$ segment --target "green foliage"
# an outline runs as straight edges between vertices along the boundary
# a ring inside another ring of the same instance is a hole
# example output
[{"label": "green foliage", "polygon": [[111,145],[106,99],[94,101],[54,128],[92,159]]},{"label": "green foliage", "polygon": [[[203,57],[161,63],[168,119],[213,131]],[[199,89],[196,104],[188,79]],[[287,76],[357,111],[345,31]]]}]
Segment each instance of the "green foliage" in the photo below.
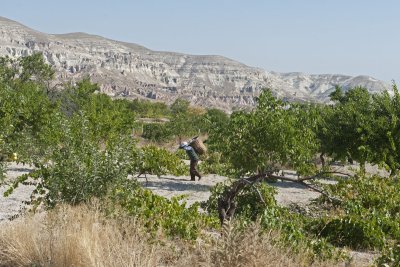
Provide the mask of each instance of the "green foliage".
[{"label": "green foliage", "polygon": [[224,111],[216,109],[208,109],[204,115],[204,123],[205,125],[204,130],[209,133],[210,132],[214,129],[219,128],[224,128],[228,125],[229,119],[229,117]]},{"label": "green foliage", "polygon": [[182,114],[184,114],[188,112],[188,110],[190,103],[189,101],[179,98],[174,101],[170,108],[173,115]]},{"label": "green foliage", "polygon": [[312,229],[313,232],[318,233],[321,237],[325,237],[328,241],[336,246],[347,246],[356,249],[374,249],[376,248],[381,249],[384,244],[385,236],[379,224],[376,220],[372,221],[368,221],[369,218],[365,218],[355,215],[348,215],[337,217],[320,219]]},{"label": "green foliage", "polygon": [[307,110],[300,105],[294,104],[287,104],[274,98],[270,91],[266,90],[259,96],[257,108],[251,112],[234,112],[224,128],[220,128],[210,133],[210,147],[222,153],[225,160],[229,162],[239,175],[250,174],[276,169],[279,165],[286,164],[304,172],[309,166],[309,162],[317,150],[317,144],[314,131],[307,124],[312,120],[308,117]]},{"label": "green foliage", "polygon": [[323,152],[340,160],[355,160],[359,162],[363,165],[372,159],[374,151],[372,150],[369,142],[375,130],[374,125],[373,108],[373,98],[365,88],[359,87],[349,90],[343,94],[340,88],[336,86],[336,91],[331,94],[332,99],[339,102],[333,107],[327,107],[322,114],[322,123],[320,129],[321,133],[319,135],[323,148]]},{"label": "green foliage", "polygon": [[175,175],[183,175],[187,170],[187,168],[180,158],[176,155],[163,148],[158,147],[153,145],[149,145],[142,148],[137,157],[135,169],[137,173],[142,174],[154,174],[159,177],[168,173]]},{"label": "green foliage", "polygon": [[131,215],[144,220],[146,226],[150,231],[154,233],[159,230],[164,231],[169,237],[180,237],[186,239],[196,239],[202,230],[217,226],[218,222],[218,218],[197,212],[200,204],[196,203],[187,208],[184,200],[184,196],[168,199],[154,194],[149,190],[142,188],[132,181],[126,181],[125,183],[114,186],[110,194],[110,198],[112,202],[110,213],[115,212],[114,206],[121,206],[124,211]]},{"label": "green foliage", "polygon": [[[36,169],[32,172],[18,177],[10,186],[5,195],[10,195],[18,185],[32,179],[36,187],[32,195],[32,204],[36,207],[41,204],[51,208],[60,203],[66,203],[74,205],[96,198],[102,199],[106,204],[111,199],[110,213],[115,205],[122,206],[125,212],[146,221],[147,227],[152,231],[162,230],[171,237],[176,236],[194,240],[203,228],[216,226],[217,219],[198,212],[198,203],[188,208],[182,198],[165,199],[141,188],[136,182],[128,179],[130,175],[141,173],[182,175],[188,168],[178,156],[162,148],[147,146],[139,150],[130,135],[135,124],[135,115],[129,102],[122,100],[113,100],[104,94],[95,94],[99,87],[85,79],[58,92],[49,92],[46,84],[52,75],[51,69],[43,63],[42,58],[35,56],[15,61],[5,57],[0,60],[0,153],[5,156],[17,152],[20,159],[35,165]],[[162,105],[155,105],[158,109],[157,113],[167,114]],[[5,164],[2,160],[0,164],[0,177],[3,173]],[[184,113],[191,114],[184,105]]]},{"label": "green foliage", "polygon": [[193,135],[193,131],[190,130],[194,123],[191,121],[191,117],[188,112],[189,102],[185,100],[179,99],[177,99],[171,106],[172,116],[171,120],[167,124],[170,130],[172,135],[175,136],[179,137],[181,140],[184,136],[188,136]]},{"label": "green foliage", "polygon": [[[259,183],[252,186],[248,186],[244,188],[236,198],[237,206],[235,213],[236,220],[243,226],[248,225],[250,222],[259,221],[266,231],[276,230],[281,233],[280,242],[285,246],[289,246],[295,251],[308,251],[311,258],[315,257],[329,259],[336,259],[344,257],[344,253],[336,249],[324,239],[312,234],[308,229],[308,225],[313,219],[301,215],[290,212],[288,209],[278,206],[275,199],[276,189],[264,183]],[[229,186],[231,182],[227,182],[218,184],[212,188],[210,197],[207,201],[202,203],[202,207],[212,214],[216,215],[218,199]],[[262,200],[260,199],[261,194]]]},{"label": "green foliage", "polygon": [[400,140],[398,133],[400,130],[400,97],[395,83],[393,86],[394,95],[392,97],[388,92],[372,95],[368,93],[367,89],[359,87],[351,89],[344,93],[338,86],[331,96],[332,100],[337,102],[335,106],[319,108],[321,116],[318,127],[317,133],[321,146],[321,151],[338,160],[359,161],[362,167],[368,162],[380,165],[391,171],[392,176],[396,175],[397,171],[400,167],[400,156],[399,152]]},{"label": "green foliage", "polygon": [[156,142],[161,142],[169,140],[172,138],[169,127],[165,124],[159,123],[149,123],[143,125],[143,130],[142,137],[151,141]]},{"label": "green foliage", "polygon": [[92,84],[89,78],[84,78],[83,80],[79,81],[74,85],[66,85],[63,90],[53,95],[53,101],[56,101],[60,103],[62,112],[69,117],[73,116],[76,112],[80,111],[90,100],[94,92],[99,90],[98,84]]},{"label": "green foliage", "polygon": [[[0,138],[2,141],[0,145],[1,153],[6,154],[18,153],[21,161],[30,162],[30,158],[39,157],[45,155],[48,148],[47,133],[56,130],[53,126],[58,117],[57,113],[58,105],[53,104],[49,99],[43,84],[39,82],[30,80],[30,78],[41,79],[47,79],[51,76],[48,68],[44,66],[40,56],[35,55],[27,59],[21,59],[17,62],[11,60],[3,59],[1,60],[5,65],[0,66],[2,78],[0,80]],[[27,72],[17,64],[22,61],[23,65],[32,68]],[[19,79],[18,72],[22,72],[21,77]]]},{"label": "green foliage", "polygon": [[135,100],[131,101],[129,105],[130,109],[140,117],[149,118],[167,118],[171,116],[171,112],[169,108],[165,103],[157,102],[150,102],[150,101],[134,99]]},{"label": "green foliage", "polygon": [[134,167],[133,163],[135,159],[136,151],[135,143],[131,139],[123,138],[117,138],[114,140],[110,140],[104,150],[99,149],[99,145],[91,139],[91,134],[87,119],[80,116],[76,116],[64,125],[62,140],[59,149],[54,149],[49,157],[51,161],[46,164],[36,164],[37,169],[30,174],[23,177],[15,182],[8,191],[9,195],[16,186],[30,177],[37,181],[37,186],[33,193],[34,204],[38,205],[43,202],[48,206],[53,206],[58,203],[62,203],[77,204],[81,202],[89,200],[94,197],[101,197],[105,195],[109,186],[116,182],[127,179],[128,175],[132,173]]},{"label": "green foliage", "polygon": [[[247,187],[238,194],[235,199],[238,204],[235,212],[235,216],[247,220],[253,221],[268,208],[278,208],[274,197],[276,193],[275,188],[263,183],[258,183],[253,186],[255,187],[249,186]],[[211,194],[208,200],[201,204],[204,209],[210,213],[217,215],[218,205],[218,200],[222,195],[227,188],[229,188],[234,180],[228,180],[225,182],[216,184],[211,190]],[[259,192],[260,192],[262,199],[261,201],[260,197]],[[263,200],[265,203],[264,205]]]},{"label": "green foliage", "polygon": [[14,80],[15,79],[18,72],[18,65],[16,61],[16,60],[9,58],[11,57],[5,56],[7,57],[1,57],[0,60],[0,84],[4,85],[5,84],[10,85]]},{"label": "green foliage", "polygon": [[235,175],[234,171],[232,167],[229,163],[225,162],[222,161],[222,153],[220,152],[209,152],[199,166],[199,169],[201,173],[208,174],[206,173],[216,174],[229,177]]},{"label": "green foliage", "polygon": [[[400,243],[400,197],[398,193],[400,189],[399,183],[391,179],[376,176],[370,177],[361,176],[357,179],[342,180],[335,184],[327,187],[329,194],[343,201],[334,207],[332,216],[325,217],[320,220],[314,222],[312,231],[326,238],[335,245],[342,246],[348,246],[357,249],[381,249],[392,242]],[[326,200],[323,196],[322,201]]]},{"label": "green foliage", "polygon": [[387,92],[378,95],[374,95],[374,101],[373,105],[374,115],[374,128],[370,142],[371,149],[375,152],[372,162],[380,165],[391,171],[391,175],[395,176],[400,166],[400,137],[399,133],[400,129],[400,95],[398,91],[397,86],[393,84],[394,95],[392,96]]},{"label": "green foliage", "polygon": [[92,94],[80,110],[85,113],[89,123],[90,131],[100,140],[106,140],[121,136],[130,135],[136,125],[135,118],[135,114],[130,110],[127,101],[113,100],[108,96],[104,94]]},{"label": "green foliage", "polygon": [[190,107],[190,103],[186,100],[181,99],[177,99],[170,107],[172,115],[171,119],[167,124],[167,126],[171,135],[177,137],[182,140],[187,137],[192,137],[201,133],[205,131],[206,127],[205,125],[204,110],[192,107]]},{"label": "green foliage", "polygon": [[[224,115],[223,111],[213,110],[209,112],[201,108],[191,106],[189,101],[181,99],[177,99],[170,107],[166,107],[159,110],[160,114],[156,115],[147,114],[140,108],[142,104],[136,101],[134,110],[141,116],[153,117],[154,118],[170,118],[166,123],[158,123],[144,124],[142,137],[155,142],[162,142],[170,140],[174,138],[182,139],[192,137],[201,133],[205,133],[212,127],[218,123]],[[155,108],[154,104],[146,103],[144,109],[150,109]]]},{"label": "green foliage", "polygon": [[6,163],[4,161],[0,161],[0,184],[1,186],[4,181],[6,177],[5,175],[6,171]]},{"label": "green foliage", "polygon": [[392,266],[390,267],[395,267],[400,266],[400,244],[396,244],[396,245],[386,247],[382,254],[377,260],[377,266],[385,267]]},{"label": "green foliage", "polygon": [[[18,160],[35,165],[36,171],[19,177],[5,194],[9,194],[20,184],[33,177],[37,185],[33,195],[34,204],[45,203],[49,208],[59,203],[77,204],[95,198],[110,200],[109,212],[113,215],[113,207],[119,206],[130,215],[143,219],[151,232],[162,230],[169,236],[195,239],[204,227],[215,227],[217,200],[227,187],[221,184],[212,189],[211,198],[202,206],[212,215],[198,214],[198,203],[186,209],[183,197],[169,200],[155,195],[128,178],[132,174],[184,175],[188,168],[181,160],[186,157],[183,151],[172,153],[165,149],[154,146],[147,146],[139,149],[131,136],[133,129],[137,127],[136,117],[170,118],[165,124],[148,124],[143,126],[143,137],[156,142],[168,140],[173,137],[189,137],[203,133],[209,133],[208,145],[209,153],[200,165],[201,171],[235,177],[284,168],[296,169],[299,175],[311,174],[317,170],[312,160],[317,152],[326,154],[334,159],[374,163],[384,167],[395,177],[400,166],[400,96],[394,84],[394,95],[387,93],[372,95],[364,88],[356,88],[343,92],[338,86],[331,96],[336,105],[329,106],[289,103],[276,100],[268,89],[259,96],[256,109],[249,112],[236,111],[230,117],[220,110],[205,110],[189,106],[189,101],[178,99],[169,107],[162,103],[116,100],[98,92],[99,88],[87,78],[75,84],[64,85],[64,90],[51,92],[49,85],[54,73],[40,54],[18,59],[0,58],[0,153],[3,159],[0,163],[0,182],[4,179],[5,159],[14,153],[18,153]],[[292,212],[277,205],[274,198],[275,190],[264,183],[246,187],[237,197],[236,219],[244,226],[257,219],[266,231],[277,230],[282,233],[281,241],[295,250],[305,247],[311,254],[329,258],[337,255],[331,244],[359,249],[369,249],[384,251],[377,264],[399,266],[400,222],[400,186],[396,179],[366,176],[361,173],[356,179],[341,180],[336,184],[327,186],[327,193],[342,200],[334,205],[325,203],[325,216],[314,218]],[[323,197],[320,202],[328,202]]]},{"label": "green foliage", "polygon": [[13,84],[22,84],[32,82],[38,85],[43,86],[50,82],[54,76],[54,71],[51,66],[47,65],[44,61],[43,55],[40,53],[36,53],[29,56],[23,57],[16,59],[12,59],[9,57],[2,57],[0,60],[0,82],[8,84],[10,87]]},{"label": "green foliage", "polygon": [[20,63],[21,70],[19,74],[19,78],[23,83],[29,80],[33,80],[38,83],[43,84],[52,80],[54,76],[55,71],[51,67],[51,66],[45,63],[42,53],[37,53],[30,56],[18,58],[19,65]]}]

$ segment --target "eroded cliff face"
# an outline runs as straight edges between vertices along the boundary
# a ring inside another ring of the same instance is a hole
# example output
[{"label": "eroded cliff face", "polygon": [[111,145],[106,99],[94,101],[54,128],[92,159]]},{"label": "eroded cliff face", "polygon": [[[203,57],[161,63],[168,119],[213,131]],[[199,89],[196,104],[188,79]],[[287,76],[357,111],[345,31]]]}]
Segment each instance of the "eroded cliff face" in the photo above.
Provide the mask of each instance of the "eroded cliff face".
[{"label": "eroded cliff face", "polygon": [[0,17],[0,56],[8,55],[12,57],[26,56],[36,52],[42,52],[46,60],[56,69],[59,80],[79,80],[86,76],[90,77],[93,82],[97,82],[103,92],[116,97],[137,98],[145,98],[159,100],[169,103],[180,97],[202,106],[222,108],[228,110],[237,107],[254,106],[254,97],[258,95],[263,88],[271,88],[276,95],[287,100],[308,101],[326,101],[336,85],[348,88],[360,85],[366,87],[373,92],[381,91],[390,88],[384,82],[365,76],[352,77],[341,75],[311,75],[299,73],[283,73],[269,72],[258,68],[254,68],[221,56],[199,56],[168,52],[153,51],[139,45],[111,40],[98,36],[81,33],[75,33],[56,35],[46,34],[33,30],[13,21]]}]

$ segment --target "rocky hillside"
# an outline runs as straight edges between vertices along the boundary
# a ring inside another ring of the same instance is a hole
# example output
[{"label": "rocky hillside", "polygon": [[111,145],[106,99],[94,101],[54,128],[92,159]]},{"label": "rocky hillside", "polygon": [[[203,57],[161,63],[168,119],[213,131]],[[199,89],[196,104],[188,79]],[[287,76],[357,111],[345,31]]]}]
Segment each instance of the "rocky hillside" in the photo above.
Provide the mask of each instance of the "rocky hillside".
[{"label": "rocky hillside", "polygon": [[311,75],[300,73],[282,73],[270,72],[257,68],[251,67],[221,56],[201,55],[190,55],[178,53],[154,51],[136,44],[121,42],[83,33],[55,34],[47,34],[36,31],[9,19],[0,17],[0,56],[8,55],[14,57],[25,56],[39,51],[43,53],[46,59],[57,71],[58,79],[63,80],[67,79],[78,80],[85,76],[90,76],[93,81],[99,83],[103,92],[116,97],[156,99],[167,102],[172,102],[178,97],[185,98],[198,105],[228,109],[235,107],[250,106],[254,104],[254,96],[258,95],[263,88],[271,88],[278,96],[288,100],[307,101],[327,101],[329,93],[334,89],[335,85],[339,85],[346,89],[359,85],[365,86],[372,92],[382,91],[390,87],[385,83],[367,76],[359,76],[355,77],[329,74],[319,75]]}]

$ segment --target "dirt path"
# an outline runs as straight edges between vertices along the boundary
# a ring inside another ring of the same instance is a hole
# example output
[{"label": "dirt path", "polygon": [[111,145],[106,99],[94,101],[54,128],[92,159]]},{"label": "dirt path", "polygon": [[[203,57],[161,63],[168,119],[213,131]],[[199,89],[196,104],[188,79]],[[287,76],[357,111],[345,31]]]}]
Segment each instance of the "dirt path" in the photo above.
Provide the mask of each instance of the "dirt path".
[{"label": "dirt path", "polygon": [[[226,180],[228,178],[214,174],[205,176],[199,181],[194,182],[189,180],[189,177],[185,176],[179,177],[167,175],[160,178],[151,174],[147,176],[147,183],[145,178],[138,178],[138,181],[145,187],[151,190],[157,194],[168,198],[179,195],[185,194],[187,197],[187,204],[190,205],[197,201],[204,201],[208,199],[210,195],[210,189],[218,183]],[[318,197],[319,193],[310,190],[304,186],[289,182],[279,181],[270,185],[277,187],[277,192],[276,199],[279,205],[288,206],[293,203],[303,206],[307,205],[313,199]]]},{"label": "dirt path", "polygon": [[[208,199],[210,195],[210,189],[218,183],[226,180],[228,178],[217,175],[209,175],[205,176],[199,181],[191,182],[188,176],[183,176],[179,177],[170,175],[166,175],[159,178],[154,175],[147,175],[147,181],[143,178],[137,178],[139,182],[145,187],[157,194],[169,198],[180,195],[186,195],[187,204],[190,205],[197,201],[204,201]],[[319,194],[300,185],[288,182],[277,182],[272,184],[277,188],[277,193],[276,198],[278,203],[282,205],[287,206],[293,203],[303,206],[307,205],[312,200],[319,196]],[[7,189],[9,185],[2,185],[0,188],[0,221],[8,219],[18,214],[23,207],[23,202],[28,201],[31,193],[34,187],[27,185],[21,185],[8,197],[4,197],[3,194]],[[7,180],[12,181],[17,177],[33,170],[34,168],[20,164],[10,163],[7,172]]]},{"label": "dirt path", "polygon": [[[34,186],[22,185],[15,189],[13,193],[9,197],[4,197],[4,193],[9,187],[7,183],[0,186],[0,222],[4,220],[8,219],[18,214],[24,207],[24,202],[30,200],[30,195],[34,189]],[[19,176],[30,172],[34,169],[30,167],[20,164],[10,163],[7,170],[7,177],[6,181],[12,181]]]}]

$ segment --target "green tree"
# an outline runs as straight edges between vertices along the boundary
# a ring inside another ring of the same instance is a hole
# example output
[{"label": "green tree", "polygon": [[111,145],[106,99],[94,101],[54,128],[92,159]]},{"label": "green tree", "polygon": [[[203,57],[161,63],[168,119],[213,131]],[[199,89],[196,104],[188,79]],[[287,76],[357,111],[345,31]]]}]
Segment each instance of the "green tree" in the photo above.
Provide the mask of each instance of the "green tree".
[{"label": "green tree", "polygon": [[336,89],[331,95],[332,99],[336,101],[336,105],[321,109],[322,113],[322,120],[320,124],[318,135],[320,139],[322,153],[325,153],[337,160],[348,160],[351,162],[354,160],[359,161],[363,170],[365,163],[371,161],[374,152],[371,148],[369,141],[375,130],[373,125],[374,121],[373,110],[373,98],[366,88],[358,87],[349,90],[343,94],[342,90],[338,86]]},{"label": "green tree", "polygon": [[85,103],[83,103],[80,111],[85,113],[88,120],[91,131],[96,139],[105,141],[114,137],[132,134],[132,130],[136,125],[136,117],[134,112],[129,107],[128,103],[124,101],[113,100],[108,96],[104,94],[91,94]]},{"label": "green tree", "polygon": [[192,107],[190,107],[190,103],[186,100],[181,99],[177,99],[170,107],[172,116],[170,120],[167,124],[171,134],[177,137],[181,140],[187,137],[192,137],[199,134],[204,126],[204,118],[202,112]]},{"label": "green tree", "polygon": [[259,97],[256,109],[250,112],[239,111],[232,114],[226,127],[210,134],[210,146],[214,148],[218,147],[223,156],[237,171],[238,175],[251,174],[279,168],[283,164],[287,164],[303,172],[310,168],[309,161],[313,156],[318,146],[316,142],[315,134],[312,128],[307,126],[307,109],[298,104],[288,104],[274,98],[272,94],[269,90],[265,90]]},{"label": "green tree", "polygon": [[29,158],[33,158],[39,156],[43,156],[48,146],[48,142],[45,142],[45,135],[51,127],[51,123],[57,116],[58,105],[53,103],[48,99],[45,82],[52,78],[53,72],[44,62],[41,54],[36,54],[28,57],[15,60],[7,58],[0,59],[0,136],[3,144],[1,149],[3,154],[15,153],[18,152],[20,160],[26,161]]},{"label": "green tree", "polygon": [[373,109],[372,109],[374,113],[370,116],[374,116],[373,131],[369,142],[372,150],[375,152],[372,161],[375,163],[385,167],[391,171],[391,176],[396,175],[398,170],[400,167],[400,97],[397,87],[394,83],[393,88],[394,95],[392,97],[387,91],[374,96]]},{"label": "green tree", "polygon": [[54,77],[55,71],[51,67],[51,66],[45,63],[42,53],[36,53],[26,57],[22,57],[18,59],[21,69],[19,77],[23,83],[29,80],[32,80],[40,84],[48,84]]}]

